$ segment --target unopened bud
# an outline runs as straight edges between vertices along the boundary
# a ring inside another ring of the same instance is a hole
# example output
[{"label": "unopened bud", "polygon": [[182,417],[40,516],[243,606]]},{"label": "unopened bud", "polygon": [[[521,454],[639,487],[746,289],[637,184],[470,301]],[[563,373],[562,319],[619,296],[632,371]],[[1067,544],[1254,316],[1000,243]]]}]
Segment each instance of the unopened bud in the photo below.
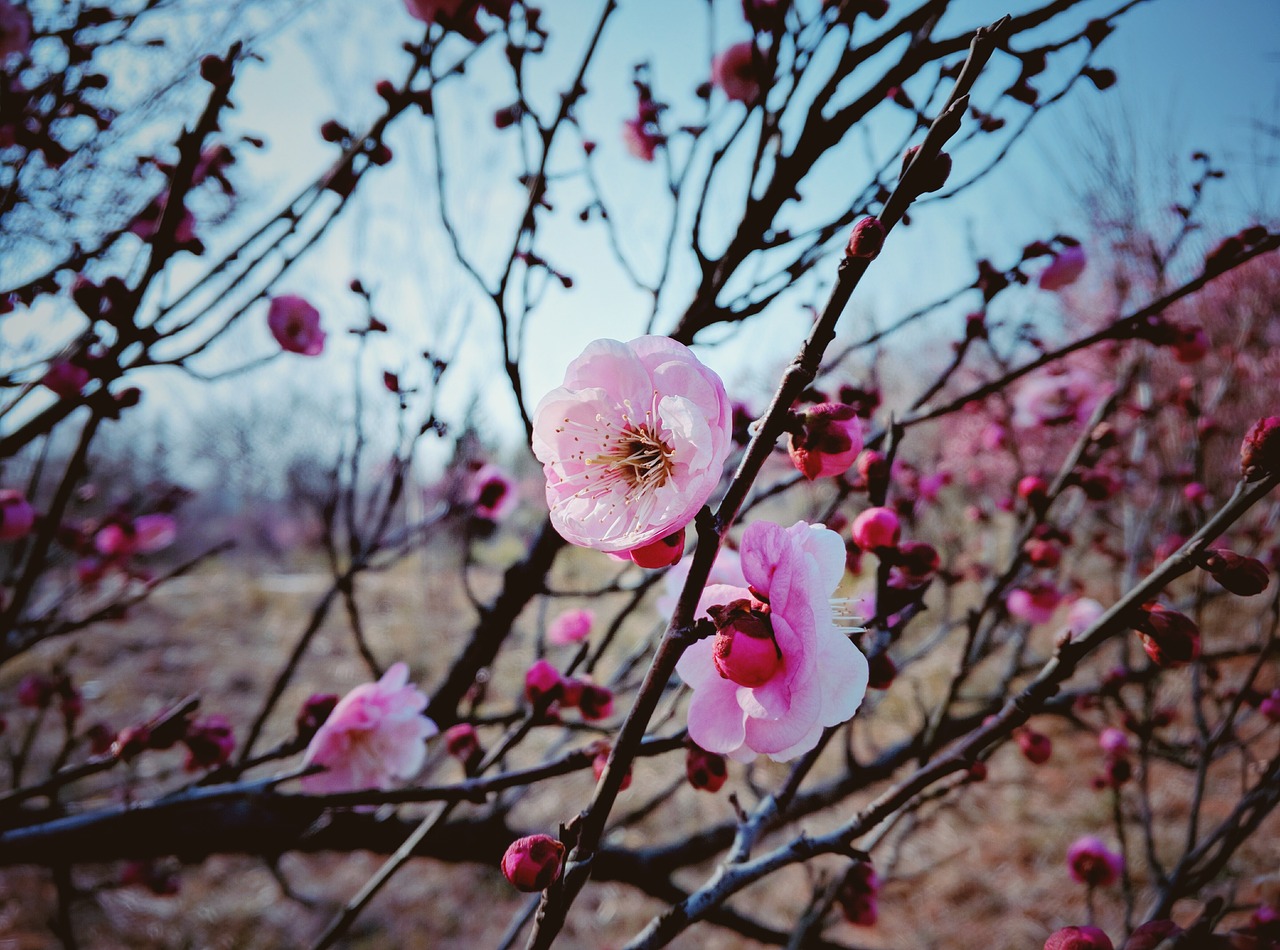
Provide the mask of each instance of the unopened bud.
[{"label": "unopened bud", "polygon": [[626,553],[635,564],[645,569],[658,569],[670,566],[678,562],[683,555],[686,535],[683,526],[679,531],[640,547]]},{"label": "unopened bud", "polygon": [[1248,431],[1242,443],[1241,452],[1241,473],[1247,480],[1254,481],[1280,473],[1280,416],[1271,416],[1257,421]]},{"label": "unopened bud", "polygon": [[544,834],[537,834],[518,839],[509,846],[501,861],[502,872],[509,882],[520,891],[531,893],[544,890],[558,878],[565,847],[561,841]]},{"label": "unopened bud", "polygon": [[774,636],[768,605],[743,598],[726,605],[713,605],[707,610],[717,629],[713,650],[713,661],[721,676],[741,686],[752,688],[764,685],[775,675],[782,662],[781,653]]},{"label": "unopened bud", "polygon": [[1208,552],[1203,563],[1204,567],[1222,587],[1239,596],[1252,596],[1263,592],[1269,584],[1270,577],[1267,567],[1258,559],[1241,555],[1226,549],[1216,549]]},{"label": "unopened bud", "polygon": [[717,793],[727,780],[727,761],[723,755],[710,752],[690,742],[686,755],[686,774],[689,782],[694,789]]},{"label": "unopened bud", "polygon": [[846,252],[848,256],[856,258],[874,259],[880,252],[883,246],[886,232],[883,225],[878,218],[869,216],[862,219],[855,224],[848,242]]},{"label": "unopened bud", "polygon": [[1106,933],[1095,927],[1081,927],[1073,926],[1061,929],[1050,935],[1044,945],[1044,950],[1114,950],[1114,946]]}]

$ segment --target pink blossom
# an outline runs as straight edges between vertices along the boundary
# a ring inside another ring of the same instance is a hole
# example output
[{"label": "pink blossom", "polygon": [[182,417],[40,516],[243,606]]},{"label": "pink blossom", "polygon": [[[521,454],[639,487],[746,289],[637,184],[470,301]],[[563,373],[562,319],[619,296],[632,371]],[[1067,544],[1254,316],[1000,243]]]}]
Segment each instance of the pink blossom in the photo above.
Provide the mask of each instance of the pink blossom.
[{"label": "pink blossom", "polygon": [[426,740],[438,733],[434,722],[421,714],[427,703],[427,697],[408,681],[408,667],[403,662],[392,665],[378,682],[359,685],[343,697],[316,733],[306,750],[305,763],[325,766],[326,771],[302,778],[303,787],[314,793],[339,792],[371,788],[388,789],[397,781],[410,779],[421,769],[426,757]]},{"label": "pink blossom", "polygon": [[[722,634],[729,630],[730,638],[759,639],[777,655],[767,680],[755,686],[733,681],[722,670],[738,676],[735,664],[716,663],[720,637],[702,639],[688,648],[677,664],[677,673],[694,690],[688,713],[689,737],[704,749],[746,761],[761,752],[781,762],[813,749],[825,728],[847,721],[857,710],[868,684],[867,660],[835,625],[830,600],[844,572],[845,551],[838,534],[800,521],[788,529],[769,522],[755,522],[744,531],[741,547],[742,568],[750,589],[716,585],[705,590],[699,613],[721,605]],[[750,674],[770,664],[757,663],[753,651]]]},{"label": "pink blossom", "polygon": [[36,512],[21,492],[13,489],[2,489],[0,493],[0,541],[11,541],[19,539],[29,534],[35,524]]},{"label": "pink blossom", "polygon": [[750,41],[744,41],[729,47],[714,57],[711,66],[711,82],[721,89],[730,100],[739,101],[749,106],[760,96],[762,75],[765,64],[765,54]]},{"label": "pink blossom", "polygon": [[1068,870],[1073,879],[1089,886],[1107,886],[1116,880],[1123,869],[1123,861],[1120,855],[1109,850],[1101,840],[1094,836],[1087,836],[1079,839],[1069,847],[1067,855]]},{"label": "pink blossom", "polygon": [[1012,421],[1016,427],[1026,428],[1085,422],[1104,394],[1105,388],[1091,373],[1081,368],[1053,374],[1039,375],[1023,381],[1014,393],[1012,399],[1014,411]]},{"label": "pink blossom", "polygon": [[1057,254],[1041,272],[1038,279],[1039,287],[1044,290],[1056,291],[1072,284],[1080,277],[1087,263],[1083,247],[1077,245],[1067,247]]},{"label": "pink blossom", "polygon": [[538,659],[527,671],[525,679],[525,696],[529,703],[535,705],[560,698],[564,692],[564,681],[559,671],[545,659]]},{"label": "pink blossom", "polygon": [[1046,623],[1051,618],[1061,600],[1061,593],[1049,583],[1037,583],[1011,591],[1006,598],[1006,607],[1010,615],[1032,624]]},{"label": "pink blossom", "polygon": [[134,550],[140,553],[152,553],[169,547],[176,540],[177,528],[175,519],[170,515],[161,512],[139,516],[132,522]]},{"label": "pink blossom", "polygon": [[717,487],[731,444],[731,407],[720,378],[700,362],[687,347],[666,337],[646,336],[625,344],[612,340],[595,340],[569,365],[563,385],[547,394],[535,409],[532,445],[547,478],[546,496],[553,525],[571,543],[607,552],[631,551],[672,535],[689,523]]},{"label": "pink blossom", "polygon": [[468,480],[467,491],[467,501],[472,505],[475,516],[488,521],[500,522],[518,505],[517,488],[515,481],[500,467],[491,463],[486,463],[474,472]]},{"label": "pink blossom", "polygon": [[864,550],[892,549],[896,547],[900,539],[901,529],[900,521],[897,515],[892,509],[884,507],[872,507],[859,514],[852,524],[851,535],[854,542]]},{"label": "pink blossom", "polygon": [[301,297],[292,294],[272,298],[268,313],[268,326],[272,334],[284,350],[307,356],[317,356],[323,351],[326,335],[320,325],[320,314],[313,306]]},{"label": "pink blossom", "polygon": [[793,464],[809,480],[843,474],[851,468],[863,447],[862,423],[854,406],[837,403],[824,403],[797,414],[797,430],[790,434],[788,450]]},{"label": "pink blossom", "polygon": [[1113,950],[1113,945],[1106,933],[1098,928],[1090,926],[1070,926],[1054,932],[1045,942],[1043,950]]},{"label": "pink blossom", "polygon": [[41,380],[41,384],[57,395],[65,399],[80,395],[92,376],[86,368],[66,360],[57,360],[50,364],[49,368]]},{"label": "pink blossom", "polygon": [[562,612],[548,627],[548,641],[554,645],[565,645],[580,642],[589,636],[594,620],[594,613],[587,609],[575,609]]},{"label": "pink blossom", "polygon": [[564,843],[543,833],[518,839],[509,846],[501,861],[502,872],[509,882],[519,890],[531,893],[543,890],[559,877],[561,862],[565,852]]},{"label": "pink blossom", "polygon": [[658,132],[653,124],[641,115],[625,120],[622,127],[622,140],[628,152],[636,158],[646,162],[653,162],[657,147],[665,142],[665,136]]},{"label": "pink blossom", "polygon": [[1116,756],[1125,754],[1131,749],[1127,734],[1123,730],[1113,727],[1106,727],[1099,735],[1098,740],[1099,746],[1107,756]]},{"label": "pink blossom", "polygon": [[1101,617],[1105,610],[1102,604],[1091,598],[1080,598],[1071,604],[1066,617],[1066,623],[1072,634],[1078,636],[1087,630]]},{"label": "pink blossom", "polygon": [[15,5],[9,0],[0,0],[0,62],[13,53],[25,54],[29,49],[31,37],[31,22],[29,13],[23,8]]}]

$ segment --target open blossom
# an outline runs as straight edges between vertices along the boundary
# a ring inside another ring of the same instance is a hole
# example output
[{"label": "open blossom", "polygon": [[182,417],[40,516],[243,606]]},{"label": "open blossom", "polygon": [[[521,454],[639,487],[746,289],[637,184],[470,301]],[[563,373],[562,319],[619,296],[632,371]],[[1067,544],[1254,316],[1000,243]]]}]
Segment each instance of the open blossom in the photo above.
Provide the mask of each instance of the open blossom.
[{"label": "open blossom", "polygon": [[548,641],[554,645],[565,645],[582,641],[589,636],[594,619],[594,613],[587,609],[572,609],[562,613],[552,621],[548,628]]},{"label": "open blossom", "polygon": [[326,335],[320,325],[320,314],[311,304],[301,297],[292,294],[272,298],[268,313],[268,326],[272,334],[283,349],[306,356],[317,356],[323,351]]},{"label": "open blossom", "polygon": [[546,395],[535,409],[532,446],[547,479],[546,495],[553,526],[569,542],[605,552],[631,551],[674,534],[690,522],[717,486],[731,445],[731,407],[720,378],[700,362],[686,346],[664,337],[646,336],[625,344],[614,340],[595,340],[568,367],[564,384]]},{"label": "open blossom", "polygon": [[1014,426],[1021,428],[1085,422],[1105,393],[1105,387],[1087,370],[1073,369],[1058,373],[1035,376],[1022,382],[1012,396]]},{"label": "open blossom", "polygon": [[1079,839],[1068,848],[1067,859],[1068,869],[1072,879],[1089,886],[1106,886],[1112,884],[1119,876],[1123,868],[1123,861],[1120,855],[1109,850],[1101,840],[1094,836],[1087,836]]},{"label": "open blossom", "polygon": [[1065,248],[1055,256],[1039,275],[1038,282],[1041,289],[1055,291],[1070,285],[1080,277],[1087,263],[1085,253],[1080,245]]},{"label": "open blossom", "polygon": [[743,572],[750,588],[721,585],[706,588],[699,609],[717,620],[718,634],[689,646],[677,664],[677,673],[694,690],[688,713],[689,737],[703,749],[747,761],[760,752],[782,762],[814,748],[824,728],[847,721],[857,711],[868,684],[868,661],[835,625],[830,599],[844,572],[845,551],[839,535],[827,529],[798,522],[788,529],[769,522],[755,522],[745,530],[740,550]]},{"label": "open blossom", "polygon": [[653,162],[657,147],[665,143],[666,139],[654,123],[648,120],[641,115],[625,120],[622,127],[622,140],[628,152],[634,157],[646,162]]},{"label": "open blossom", "polygon": [[765,67],[765,54],[749,41],[743,41],[724,50],[713,58],[711,69],[711,82],[721,89],[729,99],[742,102],[750,105],[760,96],[762,75]]},{"label": "open blossom", "polygon": [[326,771],[303,777],[302,782],[307,791],[319,793],[338,792],[374,788],[388,789],[397,781],[410,779],[421,769],[426,757],[426,740],[438,733],[436,724],[421,714],[427,703],[427,697],[408,681],[408,668],[403,662],[392,665],[379,681],[357,686],[341,699],[310,742],[304,762],[324,766]]},{"label": "open blossom", "polygon": [[19,539],[30,533],[35,523],[36,514],[34,509],[22,493],[13,489],[2,489],[0,493],[0,541],[10,541]]}]

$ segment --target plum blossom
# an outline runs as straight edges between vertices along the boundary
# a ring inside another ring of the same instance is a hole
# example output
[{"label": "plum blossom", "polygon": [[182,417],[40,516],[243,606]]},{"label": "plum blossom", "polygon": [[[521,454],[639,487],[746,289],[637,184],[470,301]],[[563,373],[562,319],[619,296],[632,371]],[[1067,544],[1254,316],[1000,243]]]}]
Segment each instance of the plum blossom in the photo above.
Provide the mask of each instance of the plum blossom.
[{"label": "plum blossom", "polygon": [[29,13],[23,8],[14,4],[9,0],[0,0],[0,63],[13,53],[25,54],[30,46],[32,26]]},{"label": "plum blossom", "polygon": [[468,478],[466,495],[476,517],[496,523],[504,519],[518,504],[517,487],[513,479],[500,467],[491,463],[485,463]]},{"label": "plum blossom", "polygon": [[688,713],[689,737],[703,749],[746,761],[759,752],[783,762],[814,748],[824,728],[848,721],[859,707],[868,684],[867,660],[836,626],[830,599],[844,573],[845,551],[839,535],[823,527],[799,522],[789,528],[759,521],[746,528],[739,551],[748,588],[719,585],[706,588],[698,612],[717,618],[718,634],[689,646],[676,665],[677,673],[694,690]]},{"label": "plum blossom", "polygon": [[509,846],[501,861],[502,872],[509,882],[520,891],[531,893],[543,890],[559,877],[561,862],[565,852],[564,843],[543,833],[517,839]]},{"label": "plum blossom", "polygon": [[551,622],[548,629],[548,641],[554,645],[565,645],[580,642],[589,636],[594,620],[594,613],[587,609],[572,609],[562,613]]},{"label": "plum blossom", "polygon": [[720,379],[681,344],[665,337],[645,336],[628,343],[611,340],[595,340],[569,365],[563,385],[547,394],[535,408],[532,445],[547,478],[546,496],[553,526],[569,542],[605,552],[629,552],[675,534],[687,525],[717,487],[731,444],[731,407]]},{"label": "plum blossom", "polygon": [[1068,870],[1072,878],[1078,882],[1090,886],[1108,886],[1116,880],[1123,869],[1123,861],[1120,855],[1109,850],[1101,840],[1093,835],[1079,838],[1068,850],[1067,857]]},{"label": "plum blossom", "polygon": [[1038,280],[1039,287],[1044,290],[1056,291],[1072,284],[1080,277],[1087,263],[1083,247],[1076,245],[1066,247],[1053,258],[1040,274]]},{"label": "plum blossom", "polygon": [[1047,622],[1053,615],[1061,600],[1061,594],[1053,585],[1046,582],[1038,582],[1010,591],[1006,599],[1006,608],[1011,616],[1025,621],[1031,624],[1039,624]]},{"label": "plum blossom", "polygon": [[750,41],[743,41],[727,48],[713,58],[711,69],[711,82],[721,89],[729,99],[750,105],[760,96],[762,75],[765,59],[764,53]]},{"label": "plum blossom", "polygon": [[822,403],[796,415],[797,429],[791,433],[788,449],[793,464],[809,480],[843,474],[851,468],[863,447],[862,423],[854,406],[837,403]]},{"label": "plum blossom", "polygon": [[307,356],[317,356],[323,351],[326,335],[320,325],[320,314],[308,301],[296,295],[282,295],[271,300],[268,315],[268,326],[272,334],[284,350]]},{"label": "plum blossom", "polygon": [[36,512],[26,498],[20,491],[12,489],[2,489],[0,493],[0,541],[10,541],[19,539],[29,534],[35,524]]},{"label": "plum blossom", "polygon": [[306,751],[305,763],[325,766],[325,771],[303,777],[302,784],[307,791],[317,793],[339,792],[373,788],[388,789],[397,781],[410,779],[421,769],[426,757],[425,741],[438,733],[436,723],[421,714],[428,699],[416,686],[408,683],[408,667],[402,662],[394,664],[377,682],[359,685],[342,698],[315,734]]},{"label": "plum blossom", "polygon": [[1073,369],[1059,373],[1037,376],[1022,382],[1013,395],[1013,424],[1020,428],[1030,428],[1068,423],[1084,423],[1104,394],[1104,387],[1091,373],[1082,369]]}]

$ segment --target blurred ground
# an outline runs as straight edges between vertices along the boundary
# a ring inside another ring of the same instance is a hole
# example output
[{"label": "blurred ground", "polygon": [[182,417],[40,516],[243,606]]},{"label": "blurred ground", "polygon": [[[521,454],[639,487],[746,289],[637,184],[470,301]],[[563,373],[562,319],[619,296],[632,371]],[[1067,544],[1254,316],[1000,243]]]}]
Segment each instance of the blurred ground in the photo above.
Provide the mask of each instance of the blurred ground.
[{"label": "blurred ground", "polygon": [[[1084,890],[1068,879],[1063,863],[1067,848],[1080,834],[1095,833],[1114,846],[1110,796],[1088,787],[1101,762],[1092,738],[1048,724],[1056,748],[1049,764],[1034,768],[1010,745],[993,758],[987,783],[967,789],[945,807],[921,811],[913,836],[896,852],[880,902],[881,922],[873,929],[833,924],[830,937],[866,948],[1038,948],[1052,928],[1086,921]],[[203,713],[227,713],[242,738],[264,691],[328,581],[322,572],[258,573],[242,562],[222,560],[168,586],[122,621],[79,635],[70,665],[86,696],[85,723],[103,719],[115,728],[143,719],[172,701],[199,689]],[[140,887],[116,887],[119,866],[77,867],[73,881],[91,893],[76,904],[74,918],[82,946],[93,948],[266,948],[306,946],[381,862],[375,855],[285,856],[279,870],[301,901],[288,898],[262,861],[226,856],[178,870],[179,893],[161,898]],[[459,949],[495,946],[523,901],[492,868],[417,862],[401,872],[365,913],[344,946]],[[360,595],[371,648],[385,663],[403,657],[424,686],[440,675],[464,636],[471,615],[448,557],[437,554],[361,580]],[[332,612],[260,746],[288,735],[297,705],[313,691],[342,692],[367,678],[341,611]],[[661,906],[618,884],[588,888],[560,945],[569,950],[622,946]],[[53,906],[53,886],[44,870],[0,870],[0,950],[55,947],[47,925]],[[730,784],[716,797],[681,786],[668,806],[626,833],[627,844],[663,843],[705,823],[730,818],[729,790],[752,801],[742,766],[732,765]],[[792,868],[741,896],[736,906],[785,928],[802,913],[818,875],[837,865],[817,862],[815,868]],[[1275,817],[1232,861],[1215,893],[1237,886],[1240,901],[1279,889],[1273,847],[1279,825]],[[577,775],[546,784],[515,807],[516,825],[551,828],[586,801],[590,776]],[[617,813],[636,807],[675,782],[684,770],[679,753],[641,762]],[[1181,829],[1191,780],[1172,771],[1153,776],[1157,825]],[[895,723],[913,717],[912,686],[900,680],[859,742],[892,740]],[[145,755],[137,764],[138,787],[152,791],[183,782],[181,750]],[[68,655],[69,641],[45,646],[6,669],[0,695],[10,696],[18,676]],[[673,945],[685,948],[756,947],[725,931],[700,924]],[[1121,931],[1119,887],[1097,895],[1098,923],[1117,938]],[[1232,786],[1210,786],[1205,824],[1224,816]],[[500,664],[494,686],[517,683],[528,646]],[[90,787],[118,787],[126,776],[119,770],[72,791],[78,801]],[[762,760],[750,775],[766,788],[784,769]],[[6,703],[10,740],[28,714]],[[35,765],[52,756],[57,738],[47,729]],[[447,760],[437,764],[436,781],[454,780],[458,766]],[[569,585],[589,571],[570,558],[563,581]],[[649,630],[649,618],[636,618],[625,633],[634,640]],[[695,887],[708,870],[684,872],[679,883]],[[805,826],[822,830],[837,816],[817,816]],[[520,628],[527,636],[538,618],[525,615]],[[1171,835],[1166,855],[1181,841]]]}]

